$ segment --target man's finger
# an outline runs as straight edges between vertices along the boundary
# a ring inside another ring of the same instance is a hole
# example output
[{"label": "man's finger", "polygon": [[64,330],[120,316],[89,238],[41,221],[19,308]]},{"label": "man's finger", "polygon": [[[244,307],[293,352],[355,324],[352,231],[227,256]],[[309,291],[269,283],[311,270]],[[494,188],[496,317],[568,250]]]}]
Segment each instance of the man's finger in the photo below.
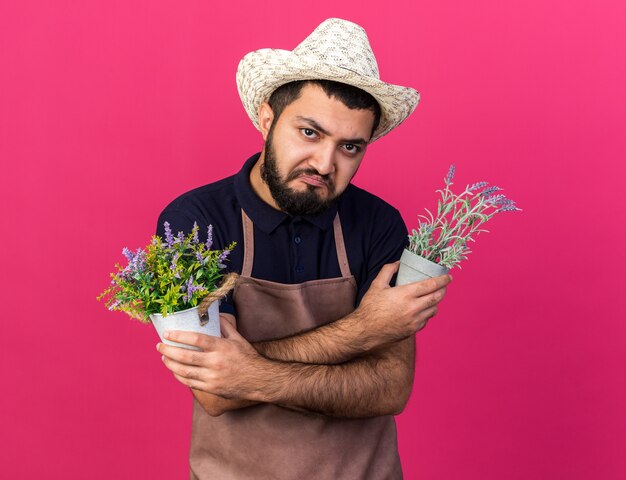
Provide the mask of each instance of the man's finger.
[{"label": "man's finger", "polygon": [[163,362],[168,369],[174,373],[187,378],[195,378],[196,374],[197,368],[192,366],[181,363],[165,355],[164,354],[161,358]]},{"label": "man's finger", "polygon": [[195,346],[203,350],[211,350],[215,344],[217,337],[207,335],[195,332],[189,332],[183,331],[172,330],[164,332],[164,337],[168,340],[187,345]]},{"label": "man's finger", "polygon": [[197,366],[202,365],[202,359],[201,354],[204,352],[197,352],[199,351],[168,345],[160,342],[157,346],[157,350],[168,359],[170,359],[178,363],[188,365],[195,365]]},{"label": "man's finger", "polygon": [[231,325],[236,326],[236,320],[234,315],[226,313],[220,313],[220,320],[225,320],[229,322],[230,322]]},{"label": "man's finger", "polygon": [[235,338],[240,336],[235,327],[229,320],[225,318],[221,318],[220,325],[221,329],[222,337],[227,339],[230,338]]},{"label": "man's finger", "polygon": [[195,380],[183,377],[174,373],[173,374],[173,375],[179,382],[185,386],[192,388],[192,389],[201,390],[202,384],[202,382]]},{"label": "man's finger", "polygon": [[382,267],[372,284],[379,288],[384,288],[385,286],[389,286],[391,280],[394,274],[398,271],[400,262],[398,260],[397,262],[386,264]]},{"label": "man's finger", "polygon": [[452,277],[448,274],[407,284],[396,288],[410,290],[412,294],[418,297],[432,293],[444,287],[452,281]]}]

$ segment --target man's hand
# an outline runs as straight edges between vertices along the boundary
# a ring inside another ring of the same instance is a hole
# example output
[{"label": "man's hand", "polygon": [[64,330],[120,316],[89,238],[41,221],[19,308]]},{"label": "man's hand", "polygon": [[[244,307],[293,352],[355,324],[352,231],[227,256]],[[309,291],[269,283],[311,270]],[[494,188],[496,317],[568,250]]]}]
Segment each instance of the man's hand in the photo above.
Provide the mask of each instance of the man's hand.
[{"label": "man's hand", "polygon": [[449,274],[401,286],[390,287],[390,281],[399,268],[399,262],[384,265],[372,283],[354,314],[371,330],[370,334],[376,335],[382,344],[394,342],[407,337],[421,330],[426,324],[437,312],[439,303],[444,297],[446,290],[446,286],[453,279]]},{"label": "man's hand", "polygon": [[163,362],[173,373],[176,379],[190,388],[227,398],[244,399],[254,397],[262,386],[257,384],[259,375],[269,361],[260,355],[236,330],[229,320],[222,318],[221,325],[223,338],[209,336],[193,332],[171,331],[166,333],[166,339],[198,347],[201,351],[191,350],[159,343],[157,347],[158,351],[163,354]]}]

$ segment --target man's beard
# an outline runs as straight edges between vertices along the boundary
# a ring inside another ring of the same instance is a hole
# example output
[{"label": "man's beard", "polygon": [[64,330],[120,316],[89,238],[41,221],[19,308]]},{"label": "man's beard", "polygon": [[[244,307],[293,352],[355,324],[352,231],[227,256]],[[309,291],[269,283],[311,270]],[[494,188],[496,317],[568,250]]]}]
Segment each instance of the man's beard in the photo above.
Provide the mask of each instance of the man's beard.
[{"label": "man's beard", "polygon": [[[281,210],[293,216],[302,215],[313,215],[321,213],[329,209],[336,201],[334,181],[327,175],[321,175],[314,169],[297,169],[291,172],[284,181],[279,174],[272,142],[272,128],[269,133],[265,145],[265,153],[264,162],[260,168],[261,177],[268,186],[272,196]],[[316,191],[317,187],[310,185],[303,191],[296,191],[286,184],[302,175],[313,175],[319,177],[325,182],[329,194],[326,199],[321,199]]]}]

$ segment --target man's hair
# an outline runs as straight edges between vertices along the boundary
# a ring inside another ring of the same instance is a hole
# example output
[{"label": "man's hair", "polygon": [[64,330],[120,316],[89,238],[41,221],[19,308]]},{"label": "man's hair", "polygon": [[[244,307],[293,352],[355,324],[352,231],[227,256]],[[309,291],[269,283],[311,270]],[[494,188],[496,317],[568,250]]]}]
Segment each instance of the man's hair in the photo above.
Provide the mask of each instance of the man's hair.
[{"label": "man's hair", "polygon": [[350,109],[366,109],[374,112],[374,122],[372,130],[372,135],[377,128],[380,122],[381,110],[378,103],[371,94],[354,86],[334,81],[317,79],[313,80],[302,80],[290,82],[279,87],[273,92],[268,101],[268,102],[274,113],[274,118],[273,122],[275,123],[284,109],[290,104],[299,98],[302,88],[307,84],[312,84],[319,85],[324,91],[328,97],[337,99]]}]

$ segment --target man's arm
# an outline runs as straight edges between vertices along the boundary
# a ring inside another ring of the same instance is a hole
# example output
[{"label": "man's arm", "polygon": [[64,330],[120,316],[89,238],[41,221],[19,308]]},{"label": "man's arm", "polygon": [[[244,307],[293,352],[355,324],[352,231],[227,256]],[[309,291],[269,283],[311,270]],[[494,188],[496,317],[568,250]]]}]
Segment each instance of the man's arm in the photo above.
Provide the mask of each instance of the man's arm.
[{"label": "man's arm", "polygon": [[415,340],[413,336],[362,357],[339,365],[308,365],[296,363],[281,364],[287,366],[276,376],[282,380],[273,384],[273,389],[260,397],[261,401],[299,407],[329,416],[344,418],[361,418],[385,415],[396,415],[402,412],[408,402],[413,382],[415,350]]},{"label": "man's arm", "polygon": [[180,382],[191,388],[196,398],[209,414],[218,415],[221,411],[249,405],[253,402],[264,402],[326,415],[345,418],[360,418],[400,413],[408,400],[412,386],[415,344],[413,336],[373,352],[367,356],[337,365],[318,365],[280,362],[267,359],[259,355],[245,339],[229,324],[224,324],[224,338],[207,337],[185,332],[174,332],[170,339],[187,344],[195,344],[204,350],[202,354],[184,349],[165,345],[161,346],[166,365]]},{"label": "man's arm", "polygon": [[[356,311],[340,320],[301,335],[262,344],[262,349],[257,343],[253,346],[270,359],[278,360],[283,362],[318,363],[340,363],[343,359],[364,355],[360,358],[339,365],[334,369],[327,369],[328,375],[338,375],[337,371],[358,374],[361,368],[365,368],[372,372],[372,367],[380,365],[384,368],[384,361],[398,361],[394,357],[398,337],[405,338],[420,330],[437,311],[437,305],[445,293],[445,284],[450,280],[446,276],[402,287],[389,288],[389,280],[395,272],[394,263],[383,268]],[[226,411],[245,407],[255,404],[248,399],[224,398],[207,392],[192,390],[193,394],[210,415],[219,415]],[[318,368],[312,373],[304,370],[305,375],[311,373],[313,379],[324,370]],[[230,320],[230,325],[234,325],[234,317],[223,315],[223,321]],[[291,371],[302,369],[303,365],[295,364]],[[413,371],[413,352],[410,352],[411,372]],[[398,312],[388,305],[402,306]],[[383,309],[387,311],[386,315],[380,314]],[[183,378],[177,377],[180,382],[185,383]],[[396,398],[403,399],[401,393]]]},{"label": "man's arm", "polygon": [[212,416],[217,417],[228,411],[235,410],[259,404],[259,402],[248,400],[243,400],[227,399],[223,397],[192,388],[190,388],[193,395],[207,413]]},{"label": "man's arm", "polygon": [[428,320],[437,313],[437,304],[444,298],[446,285],[452,280],[450,274],[399,287],[390,287],[389,282],[398,269],[399,261],[383,266],[356,310],[350,314],[336,321],[301,334],[278,340],[253,343],[254,348],[265,357],[281,361],[320,364],[338,364],[399,341],[412,335],[423,328]]}]

